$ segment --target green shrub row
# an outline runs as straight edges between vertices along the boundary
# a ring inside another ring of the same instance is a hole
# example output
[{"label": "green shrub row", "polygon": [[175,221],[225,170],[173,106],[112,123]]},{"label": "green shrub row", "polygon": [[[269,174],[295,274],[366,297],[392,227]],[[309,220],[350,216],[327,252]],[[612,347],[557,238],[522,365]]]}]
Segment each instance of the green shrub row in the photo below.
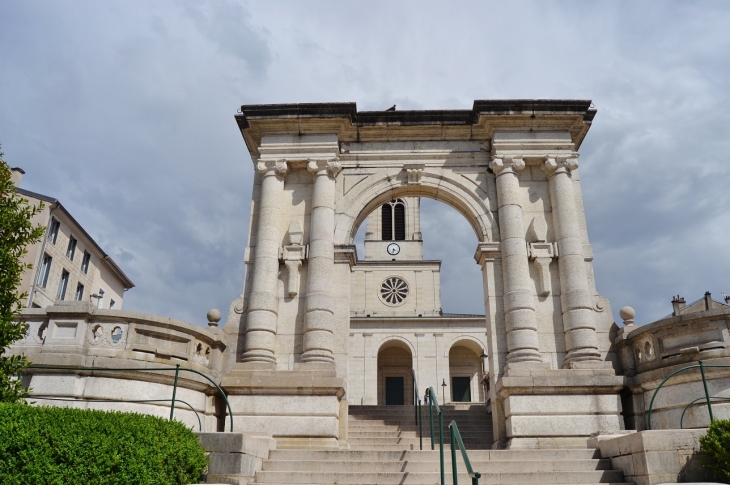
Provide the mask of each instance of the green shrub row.
[{"label": "green shrub row", "polygon": [[22,404],[0,404],[0,482],[4,485],[52,485],[81,484],[180,485],[198,482],[207,465],[207,458],[194,433],[179,422],[172,422],[156,417],[138,414],[54,407],[39,407]]}]

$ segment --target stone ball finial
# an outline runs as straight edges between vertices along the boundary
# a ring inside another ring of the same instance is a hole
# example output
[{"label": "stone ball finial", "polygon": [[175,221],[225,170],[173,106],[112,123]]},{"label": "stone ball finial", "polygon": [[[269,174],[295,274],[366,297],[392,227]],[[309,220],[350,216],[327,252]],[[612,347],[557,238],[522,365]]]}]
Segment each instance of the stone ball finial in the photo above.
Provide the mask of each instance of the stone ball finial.
[{"label": "stone ball finial", "polygon": [[222,317],[221,313],[218,309],[212,308],[214,309],[209,310],[207,314],[208,323],[209,327],[216,327],[218,326],[218,322],[220,321]]},{"label": "stone ball finial", "polygon": [[619,314],[623,320],[625,325],[633,325],[635,314],[635,310],[629,306],[625,306],[620,309]]}]

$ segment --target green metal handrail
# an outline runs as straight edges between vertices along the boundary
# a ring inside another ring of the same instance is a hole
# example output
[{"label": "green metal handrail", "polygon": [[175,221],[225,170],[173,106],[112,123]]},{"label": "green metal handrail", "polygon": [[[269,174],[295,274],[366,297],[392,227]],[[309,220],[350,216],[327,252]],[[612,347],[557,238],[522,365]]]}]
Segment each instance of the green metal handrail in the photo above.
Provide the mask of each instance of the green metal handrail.
[{"label": "green metal handrail", "polygon": [[417,379],[415,369],[412,369],[413,378],[414,386],[414,404],[416,407],[415,417],[416,423],[419,427],[419,449],[423,450],[422,437],[423,432],[422,428],[421,405],[421,401],[417,383]]},{"label": "green metal handrail", "polygon": [[431,449],[434,450],[434,434],[433,411],[434,405],[438,413],[439,425],[440,455],[440,471],[441,485],[445,485],[444,470],[443,432],[443,409],[439,406],[436,393],[431,386],[428,390],[430,422],[431,440]]},{"label": "green metal handrail", "polygon": [[709,394],[705,373],[705,368],[730,368],[730,365],[716,364],[705,365],[702,360],[698,360],[698,365],[690,365],[677,370],[668,375],[660,384],[653,393],[648,412],[648,429],[652,430],[652,412],[653,406],[657,393],[670,378],[682,372],[693,369],[698,368],[700,369],[705,395],[704,397],[707,403],[710,419],[710,423],[714,421],[711,403],[711,398]]},{"label": "green metal handrail", "polygon": [[[687,404],[683,410],[680,420],[680,429],[684,429],[683,426],[683,419],[687,410],[695,403],[698,401],[705,399],[705,397],[701,397],[692,401],[688,404]],[[721,400],[730,400],[730,397],[715,397],[711,396],[710,399]]]},{"label": "green metal handrail", "polygon": [[450,430],[451,452],[453,485],[458,485],[457,467],[456,460],[456,444],[458,443],[459,448],[468,473],[472,480],[472,485],[478,485],[479,479],[482,475],[478,472],[474,472],[473,470],[460,434],[456,421],[452,420],[449,426]]},{"label": "green metal handrail", "polygon": [[39,370],[72,370],[92,372],[99,371],[132,372],[165,371],[175,371],[173,387],[173,393],[171,403],[170,420],[173,419],[176,396],[176,392],[179,372],[182,371],[192,372],[203,377],[215,386],[225,400],[230,418],[230,431],[233,432],[233,415],[231,407],[226,395],[221,387],[207,375],[193,369],[181,368],[179,363],[175,367],[153,368],[116,368],[78,367],[56,366],[34,365],[28,366],[27,369]]},{"label": "green metal handrail", "polygon": [[[85,401],[90,402],[100,402],[123,403],[141,403],[164,402],[169,402],[173,400],[169,399],[138,400],[101,399],[94,399],[84,398]],[[33,395],[26,398],[32,400],[38,399],[43,400],[50,400],[72,402],[79,402],[79,399],[61,398],[49,396]],[[177,398],[177,402],[180,402],[188,406],[195,414],[199,424],[199,431],[202,431],[202,422],[198,413],[190,404],[183,400]]]}]

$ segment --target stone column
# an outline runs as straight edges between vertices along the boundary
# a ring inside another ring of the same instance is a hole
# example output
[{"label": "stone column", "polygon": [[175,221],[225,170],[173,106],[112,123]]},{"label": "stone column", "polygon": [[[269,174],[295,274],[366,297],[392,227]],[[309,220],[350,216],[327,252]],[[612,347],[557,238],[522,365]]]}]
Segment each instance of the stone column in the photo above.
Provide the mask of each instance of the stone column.
[{"label": "stone column", "polygon": [[335,306],[333,289],[334,267],[334,223],[335,177],[342,167],[336,160],[310,160],[307,165],[308,170],[314,173],[314,186],[311,216],[306,301],[305,312],[302,363],[334,363],[333,351],[334,313]]},{"label": "stone column", "polygon": [[525,162],[520,158],[505,157],[494,159],[489,165],[496,175],[499,223],[500,225],[504,298],[505,327],[507,335],[507,365],[521,363],[542,363],[538,342],[537,323],[533,292],[533,283],[530,277],[524,227],[517,172],[525,168]]},{"label": "stone column", "polygon": [[279,266],[279,248],[282,242],[280,232],[281,208],[287,164],[282,160],[269,160],[256,162],[256,171],[262,174],[256,234],[256,240],[251,288],[248,304],[244,350],[241,362],[276,364],[275,352],[278,311],[278,300],[277,293]]},{"label": "stone column", "polygon": [[561,301],[566,347],[565,367],[574,367],[574,362],[589,361],[600,361],[600,354],[597,344],[596,326],[594,318],[594,298],[590,291],[577,212],[573,190],[573,183],[570,173],[578,167],[577,158],[556,158],[548,157],[542,166],[548,175],[555,237],[558,247],[558,260],[561,289]]}]

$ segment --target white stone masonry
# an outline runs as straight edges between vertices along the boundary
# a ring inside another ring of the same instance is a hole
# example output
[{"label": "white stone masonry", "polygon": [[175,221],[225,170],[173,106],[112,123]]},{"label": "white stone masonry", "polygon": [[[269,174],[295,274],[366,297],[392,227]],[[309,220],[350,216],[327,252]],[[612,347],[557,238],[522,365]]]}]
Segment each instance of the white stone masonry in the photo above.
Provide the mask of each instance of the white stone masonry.
[{"label": "white stone masonry", "polygon": [[275,365],[276,334],[278,311],[277,289],[279,268],[279,249],[281,242],[280,226],[282,197],[284,189],[284,178],[288,169],[286,161],[257,161],[256,170],[262,175],[260,205],[258,212],[257,236],[254,254],[254,268],[249,299],[244,350],[241,362],[251,362]]}]

